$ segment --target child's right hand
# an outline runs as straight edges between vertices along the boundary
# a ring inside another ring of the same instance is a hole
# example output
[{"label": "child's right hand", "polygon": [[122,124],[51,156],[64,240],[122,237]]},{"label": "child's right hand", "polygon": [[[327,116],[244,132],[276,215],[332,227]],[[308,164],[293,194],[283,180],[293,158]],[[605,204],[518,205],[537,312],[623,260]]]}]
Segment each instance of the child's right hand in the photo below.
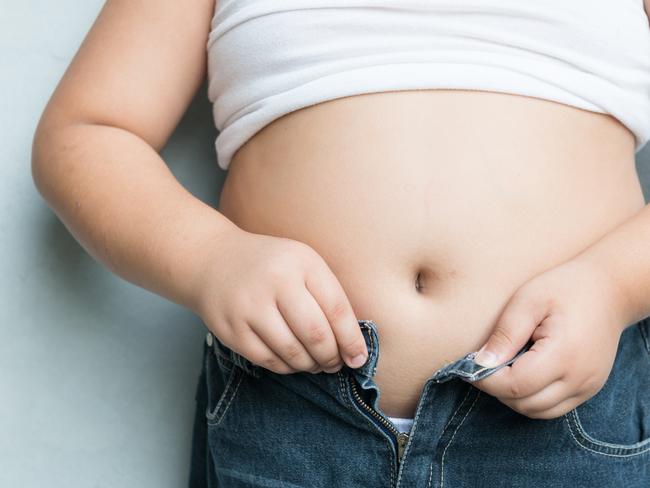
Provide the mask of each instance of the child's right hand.
[{"label": "child's right hand", "polygon": [[[212,254],[197,282],[199,314],[208,328],[223,344],[252,362],[277,373],[286,374],[301,371],[334,373],[342,367],[342,357],[349,366],[355,368],[364,364],[367,358],[367,347],[354,313],[342,286],[322,257],[309,245],[292,239],[252,233],[237,227],[224,237],[226,245],[214,246],[220,252]],[[356,363],[351,360],[359,355]]]}]

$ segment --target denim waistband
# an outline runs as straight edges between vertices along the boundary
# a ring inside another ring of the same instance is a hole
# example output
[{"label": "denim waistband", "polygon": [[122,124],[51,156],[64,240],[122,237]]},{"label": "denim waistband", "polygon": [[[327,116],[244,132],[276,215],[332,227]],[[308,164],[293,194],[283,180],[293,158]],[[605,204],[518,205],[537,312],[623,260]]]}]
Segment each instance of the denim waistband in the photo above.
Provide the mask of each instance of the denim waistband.
[{"label": "denim waistband", "polygon": [[[515,356],[503,363],[494,367],[487,367],[477,364],[474,359],[478,351],[473,351],[458,359],[441,367],[428,380],[439,383],[447,381],[455,377],[469,381],[476,381],[486,377],[502,368],[511,364],[532,346],[533,341],[529,340]],[[359,319],[358,323],[367,346],[368,354],[366,362],[361,366],[354,369],[354,373],[371,379],[376,373],[377,362],[379,353],[379,337],[376,325],[372,319]],[[226,346],[208,331],[207,345],[212,347],[215,353],[224,360],[236,365],[254,377],[260,377],[262,373],[262,366],[256,364]]]},{"label": "denim waistband", "polygon": [[250,375],[258,378],[262,376],[263,372],[263,367],[252,362],[243,356],[234,351],[222,343],[215,335],[208,331],[205,343],[205,347],[211,348],[217,357],[230,364],[236,365]]}]

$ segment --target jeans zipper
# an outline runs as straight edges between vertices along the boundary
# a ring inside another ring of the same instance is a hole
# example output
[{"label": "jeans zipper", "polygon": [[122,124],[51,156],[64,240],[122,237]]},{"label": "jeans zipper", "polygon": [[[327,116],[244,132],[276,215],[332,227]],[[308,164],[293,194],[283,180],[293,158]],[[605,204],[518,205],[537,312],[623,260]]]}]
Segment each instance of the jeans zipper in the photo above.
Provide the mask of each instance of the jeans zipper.
[{"label": "jeans zipper", "polygon": [[363,400],[359,394],[355,383],[351,375],[347,377],[354,397],[359,404],[391,432],[394,436],[397,449],[397,463],[400,464],[404,451],[406,445],[409,439],[409,433],[398,431],[393,424],[380,415],[377,411]]}]

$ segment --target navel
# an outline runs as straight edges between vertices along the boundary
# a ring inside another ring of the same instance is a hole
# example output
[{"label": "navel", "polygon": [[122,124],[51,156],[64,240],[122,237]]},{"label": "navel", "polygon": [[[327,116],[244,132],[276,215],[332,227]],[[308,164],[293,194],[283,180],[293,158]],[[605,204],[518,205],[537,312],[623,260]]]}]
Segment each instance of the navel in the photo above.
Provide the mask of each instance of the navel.
[{"label": "navel", "polygon": [[416,270],[415,274],[414,283],[415,288],[418,293],[424,293],[431,279],[430,272],[422,268],[417,270]]},{"label": "navel", "polygon": [[433,292],[434,288],[440,289],[441,286],[448,285],[446,283],[455,279],[456,273],[454,270],[440,269],[434,269],[430,266],[421,266],[415,269],[413,277],[413,283],[415,290],[419,293],[428,294]]}]

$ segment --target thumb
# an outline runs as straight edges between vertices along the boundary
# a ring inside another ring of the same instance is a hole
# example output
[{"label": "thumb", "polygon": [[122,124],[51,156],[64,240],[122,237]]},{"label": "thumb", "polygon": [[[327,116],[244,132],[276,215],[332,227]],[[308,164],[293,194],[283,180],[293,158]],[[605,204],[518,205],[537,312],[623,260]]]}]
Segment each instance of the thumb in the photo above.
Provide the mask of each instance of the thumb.
[{"label": "thumb", "polygon": [[514,295],[508,303],[500,316],[492,333],[485,345],[480,349],[474,359],[477,364],[486,367],[493,367],[503,363],[514,357],[519,350],[527,343],[536,328],[546,316],[547,310],[541,300],[537,300],[521,295]]}]

